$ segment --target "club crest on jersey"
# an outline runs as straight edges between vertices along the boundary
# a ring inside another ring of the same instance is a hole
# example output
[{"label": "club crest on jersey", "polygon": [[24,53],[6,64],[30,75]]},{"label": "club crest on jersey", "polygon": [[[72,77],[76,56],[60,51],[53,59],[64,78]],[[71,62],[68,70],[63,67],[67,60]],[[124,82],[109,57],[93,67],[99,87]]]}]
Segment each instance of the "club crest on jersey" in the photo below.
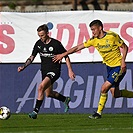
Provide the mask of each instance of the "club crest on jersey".
[{"label": "club crest on jersey", "polygon": [[53,51],[53,47],[49,47],[49,51]]}]

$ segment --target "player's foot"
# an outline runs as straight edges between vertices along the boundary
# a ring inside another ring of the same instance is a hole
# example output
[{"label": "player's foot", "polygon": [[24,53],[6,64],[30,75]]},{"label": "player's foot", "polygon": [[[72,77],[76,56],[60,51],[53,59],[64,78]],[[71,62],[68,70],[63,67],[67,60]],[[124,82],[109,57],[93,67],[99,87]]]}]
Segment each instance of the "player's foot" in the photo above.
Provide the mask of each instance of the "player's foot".
[{"label": "player's foot", "polygon": [[89,116],[90,119],[100,119],[101,117],[101,115],[95,112],[93,115]]},{"label": "player's foot", "polygon": [[64,103],[65,108],[64,112],[68,112],[69,108],[69,103],[71,99],[69,98],[71,97],[66,97],[66,99]]},{"label": "player's foot", "polygon": [[29,113],[29,117],[33,119],[36,119],[37,118],[37,114],[34,110],[33,112]]}]

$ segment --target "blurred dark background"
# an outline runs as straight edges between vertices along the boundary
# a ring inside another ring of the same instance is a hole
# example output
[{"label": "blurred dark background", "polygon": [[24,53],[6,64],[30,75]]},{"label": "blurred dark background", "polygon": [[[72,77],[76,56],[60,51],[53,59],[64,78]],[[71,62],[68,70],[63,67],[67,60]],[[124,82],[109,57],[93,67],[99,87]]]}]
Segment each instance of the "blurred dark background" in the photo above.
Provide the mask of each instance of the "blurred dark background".
[{"label": "blurred dark background", "polygon": [[44,11],[67,10],[113,10],[128,11],[126,10],[132,11],[133,4],[133,0],[1,0],[0,3],[0,11]]}]

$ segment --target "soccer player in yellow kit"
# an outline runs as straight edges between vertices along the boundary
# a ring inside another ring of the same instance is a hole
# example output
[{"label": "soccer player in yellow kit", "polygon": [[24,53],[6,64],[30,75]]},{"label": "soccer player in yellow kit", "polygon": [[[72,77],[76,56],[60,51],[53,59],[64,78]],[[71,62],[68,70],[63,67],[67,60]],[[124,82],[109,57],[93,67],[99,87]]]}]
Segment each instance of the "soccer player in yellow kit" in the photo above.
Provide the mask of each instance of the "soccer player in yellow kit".
[{"label": "soccer player in yellow kit", "polygon": [[[107,78],[106,80],[101,87],[101,93],[98,106],[97,112],[96,112],[92,115],[88,117],[91,119],[97,119],[101,118],[102,112],[105,106],[107,99],[108,95],[108,91],[110,90],[114,98],[124,97],[129,98],[133,98],[133,92],[125,89],[123,90],[119,90],[119,85],[126,73],[126,65],[125,60],[127,55],[128,49],[127,45],[124,42],[119,36],[119,35],[113,32],[109,31],[107,31],[107,32],[103,30],[103,25],[101,21],[99,20],[94,20],[90,23],[89,27],[90,26],[93,36],[93,37],[85,42],[70,49],[68,51],[58,55],[54,56],[53,61],[55,62],[60,60],[67,55],[71,54],[88,47],[93,46],[96,48],[102,57],[103,58],[103,62],[107,67]],[[121,51],[120,52],[120,47],[123,50]],[[122,55],[121,53],[122,51]]]}]

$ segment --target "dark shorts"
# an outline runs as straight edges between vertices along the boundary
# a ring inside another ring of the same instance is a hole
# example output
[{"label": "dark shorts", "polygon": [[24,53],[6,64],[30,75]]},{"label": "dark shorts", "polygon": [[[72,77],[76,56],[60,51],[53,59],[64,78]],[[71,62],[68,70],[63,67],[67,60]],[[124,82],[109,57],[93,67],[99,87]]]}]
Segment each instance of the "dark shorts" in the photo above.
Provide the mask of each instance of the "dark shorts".
[{"label": "dark shorts", "polygon": [[51,85],[52,84],[60,77],[60,70],[59,69],[55,69],[53,70],[44,70],[40,71],[42,72],[42,81],[45,77],[49,77],[51,81]]},{"label": "dark shorts", "polygon": [[126,73],[127,72],[122,73],[121,68],[120,66],[116,67],[111,67],[107,66],[107,72],[108,76],[107,77],[107,81],[109,81],[112,85],[112,87],[118,87],[121,81],[124,77]]}]

